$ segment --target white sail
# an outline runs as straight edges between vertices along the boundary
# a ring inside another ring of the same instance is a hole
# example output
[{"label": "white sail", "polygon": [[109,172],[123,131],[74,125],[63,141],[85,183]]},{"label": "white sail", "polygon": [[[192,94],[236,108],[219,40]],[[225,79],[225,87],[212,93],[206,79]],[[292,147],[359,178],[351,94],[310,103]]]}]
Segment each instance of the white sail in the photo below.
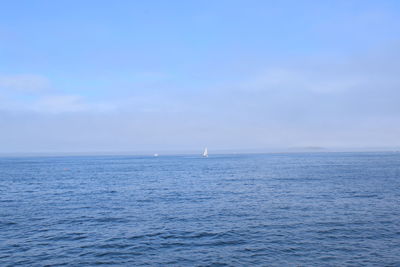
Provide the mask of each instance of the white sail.
[{"label": "white sail", "polygon": [[207,147],[206,147],[203,153],[203,157],[208,157],[208,152]]}]

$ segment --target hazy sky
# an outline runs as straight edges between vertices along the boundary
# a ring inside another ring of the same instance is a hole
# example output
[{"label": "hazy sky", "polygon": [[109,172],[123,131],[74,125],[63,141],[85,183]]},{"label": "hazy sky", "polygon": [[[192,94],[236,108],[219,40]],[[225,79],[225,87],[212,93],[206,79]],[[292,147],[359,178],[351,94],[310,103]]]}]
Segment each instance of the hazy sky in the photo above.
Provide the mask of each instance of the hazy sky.
[{"label": "hazy sky", "polygon": [[170,151],[201,150],[207,145],[210,151],[221,149],[260,149],[313,146],[330,147],[400,147],[400,1],[298,1],[258,1],[244,0],[174,1],[170,0],[150,1],[80,1],[0,0],[0,152],[51,152]]}]

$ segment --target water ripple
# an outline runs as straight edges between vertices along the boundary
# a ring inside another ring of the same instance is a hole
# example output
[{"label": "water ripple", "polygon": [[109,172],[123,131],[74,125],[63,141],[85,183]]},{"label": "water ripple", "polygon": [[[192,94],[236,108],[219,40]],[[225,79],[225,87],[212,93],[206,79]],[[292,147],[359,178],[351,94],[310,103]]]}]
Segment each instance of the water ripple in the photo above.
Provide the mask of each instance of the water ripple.
[{"label": "water ripple", "polygon": [[217,156],[207,158],[170,156],[154,158],[120,156],[104,157],[0,158],[0,266],[272,266],[400,266],[400,153],[316,153],[312,154],[288,154]]}]

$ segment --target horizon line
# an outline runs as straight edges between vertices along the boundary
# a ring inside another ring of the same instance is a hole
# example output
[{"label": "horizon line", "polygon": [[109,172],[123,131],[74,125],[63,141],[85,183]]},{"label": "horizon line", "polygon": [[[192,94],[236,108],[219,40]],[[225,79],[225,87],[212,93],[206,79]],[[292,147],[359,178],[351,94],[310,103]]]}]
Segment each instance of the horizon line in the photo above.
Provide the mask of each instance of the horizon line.
[{"label": "horizon line", "polygon": [[[338,147],[334,148],[314,147],[296,147],[294,148],[258,149],[221,149],[209,150],[211,151],[210,155],[216,155],[259,154],[284,154],[307,153],[342,153],[383,152],[400,152],[400,147]],[[7,157],[54,156],[129,156],[152,156],[156,155],[160,157],[165,156],[202,155],[202,150],[187,149],[189,150],[161,151],[94,151],[46,151],[12,152],[0,152],[0,157]]]}]

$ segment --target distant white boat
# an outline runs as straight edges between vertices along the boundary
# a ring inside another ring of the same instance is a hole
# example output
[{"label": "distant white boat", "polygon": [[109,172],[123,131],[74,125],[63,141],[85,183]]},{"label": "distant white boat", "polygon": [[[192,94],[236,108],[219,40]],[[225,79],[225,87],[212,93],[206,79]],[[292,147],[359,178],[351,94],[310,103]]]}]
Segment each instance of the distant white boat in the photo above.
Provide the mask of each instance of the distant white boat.
[{"label": "distant white boat", "polygon": [[158,157],[160,155],[156,153],[155,152],[154,157]]},{"label": "distant white boat", "polygon": [[203,157],[208,157],[208,151],[207,147],[206,147],[203,153]]}]

